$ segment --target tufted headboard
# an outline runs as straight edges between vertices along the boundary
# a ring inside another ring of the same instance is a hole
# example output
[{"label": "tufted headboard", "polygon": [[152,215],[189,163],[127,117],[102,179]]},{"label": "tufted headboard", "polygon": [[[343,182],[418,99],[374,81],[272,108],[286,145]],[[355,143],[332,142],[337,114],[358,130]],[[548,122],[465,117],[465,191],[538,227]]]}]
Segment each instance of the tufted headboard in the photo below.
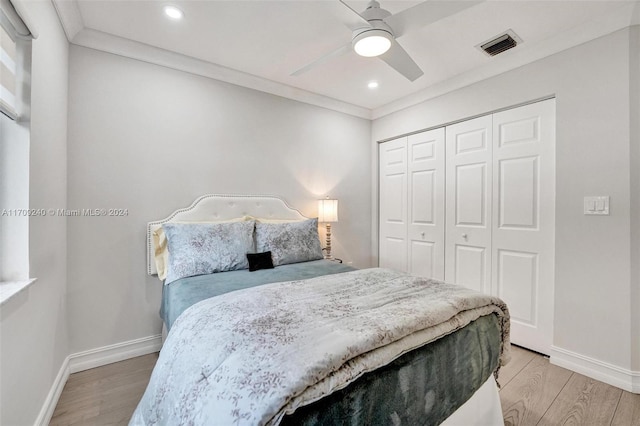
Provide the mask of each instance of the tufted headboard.
[{"label": "tufted headboard", "polygon": [[248,215],[258,218],[283,219],[308,219],[301,212],[291,207],[282,199],[276,196],[260,195],[232,195],[210,194],[199,197],[188,207],[177,210],[166,218],[148,223],[146,235],[147,241],[147,273],[152,276],[157,274],[154,258],[153,233],[165,223],[172,222],[190,222],[226,220]]}]

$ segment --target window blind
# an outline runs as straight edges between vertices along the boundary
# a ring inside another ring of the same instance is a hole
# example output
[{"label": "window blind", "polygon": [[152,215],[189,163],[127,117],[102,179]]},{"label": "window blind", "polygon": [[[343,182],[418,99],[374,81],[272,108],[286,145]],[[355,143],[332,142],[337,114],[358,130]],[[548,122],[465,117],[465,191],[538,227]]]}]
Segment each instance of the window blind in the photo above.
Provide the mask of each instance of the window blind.
[{"label": "window blind", "polygon": [[8,35],[4,28],[0,28],[0,110],[13,119],[17,118],[16,91],[16,44]]},{"label": "window blind", "polygon": [[29,19],[20,0],[0,0],[0,111],[14,120],[18,118],[21,109],[21,91],[24,79],[28,74],[25,69],[24,56],[24,45],[37,35],[34,31],[33,26],[28,24]]},{"label": "window blind", "polygon": [[20,2],[24,0],[0,0],[0,24],[6,31],[14,36],[25,38],[37,38],[37,32],[26,11],[23,4]]}]

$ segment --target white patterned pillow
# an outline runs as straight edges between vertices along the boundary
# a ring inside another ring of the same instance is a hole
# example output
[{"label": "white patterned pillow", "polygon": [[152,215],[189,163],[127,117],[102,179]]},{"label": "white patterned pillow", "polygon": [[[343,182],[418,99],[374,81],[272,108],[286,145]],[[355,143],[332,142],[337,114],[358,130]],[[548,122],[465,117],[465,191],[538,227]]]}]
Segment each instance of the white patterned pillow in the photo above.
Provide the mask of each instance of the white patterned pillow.
[{"label": "white patterned pillow", "polygon": [[247,253],[254,252],[253,234],[255,221],[247,221],[232,223],[169,223],[162,226],[167,239],[169,254],[167,273],[165,284],[168,284],[180,278],[248,268]]},{"label": "white patterned pillow", "polygon": [[317,230],[318,222],[316,218],[302,221],[286,223],[266,223],[256,222],[256,252],[262,252],[271,251],[274,266],[307,261],[322,259],[323,255]]},{"label": "white patterned pillow", "polygon": [[[169,253],[168,250],[166,237],[163,228],[161,227],[153,232],[154,256],[158,278],[165,281],[166,277]],[[247,216],[241,217],[226,220],[195,222],[171,222],[174,223],[222,223],[239,222],[247,220],[254,220]]]}]

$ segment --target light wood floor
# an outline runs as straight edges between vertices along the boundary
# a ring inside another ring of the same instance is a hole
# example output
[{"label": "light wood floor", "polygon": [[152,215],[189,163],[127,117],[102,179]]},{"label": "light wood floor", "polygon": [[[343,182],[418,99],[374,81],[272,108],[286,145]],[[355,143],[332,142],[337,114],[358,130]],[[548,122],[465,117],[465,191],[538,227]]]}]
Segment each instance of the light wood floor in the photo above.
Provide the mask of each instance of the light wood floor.
[{"label": "light wood floor", "polygon": [[142,356],[73,374],[71,374],[64,388],[49,425],[127,425],[130,418],[144,392],[158,357],[157,353]]},{"label": "light wood floor", "polygon": [[[506,425],[563,425],[598,426],[603,425],[640,426],[640,395],[635,395],[550,364],[547,358],[535,353],[513,346],[513,357],[511,362],[501,369],[499,381],[502,388],[500,393],[504,417]],[[50,425],[126,425],[144,391],[158,354],[151,354],[71,375],[64,389],[51,421]]]}]

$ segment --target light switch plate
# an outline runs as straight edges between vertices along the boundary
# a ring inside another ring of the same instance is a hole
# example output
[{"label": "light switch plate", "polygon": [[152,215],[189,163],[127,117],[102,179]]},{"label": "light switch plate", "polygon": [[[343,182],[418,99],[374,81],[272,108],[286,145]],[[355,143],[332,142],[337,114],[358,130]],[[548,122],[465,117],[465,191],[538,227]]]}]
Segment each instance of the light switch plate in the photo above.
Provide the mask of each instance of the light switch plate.
[{"label": "light switch plate", "polygon": [[585,196],[584,199],[584,215],[609,215],[610,196]]}]

